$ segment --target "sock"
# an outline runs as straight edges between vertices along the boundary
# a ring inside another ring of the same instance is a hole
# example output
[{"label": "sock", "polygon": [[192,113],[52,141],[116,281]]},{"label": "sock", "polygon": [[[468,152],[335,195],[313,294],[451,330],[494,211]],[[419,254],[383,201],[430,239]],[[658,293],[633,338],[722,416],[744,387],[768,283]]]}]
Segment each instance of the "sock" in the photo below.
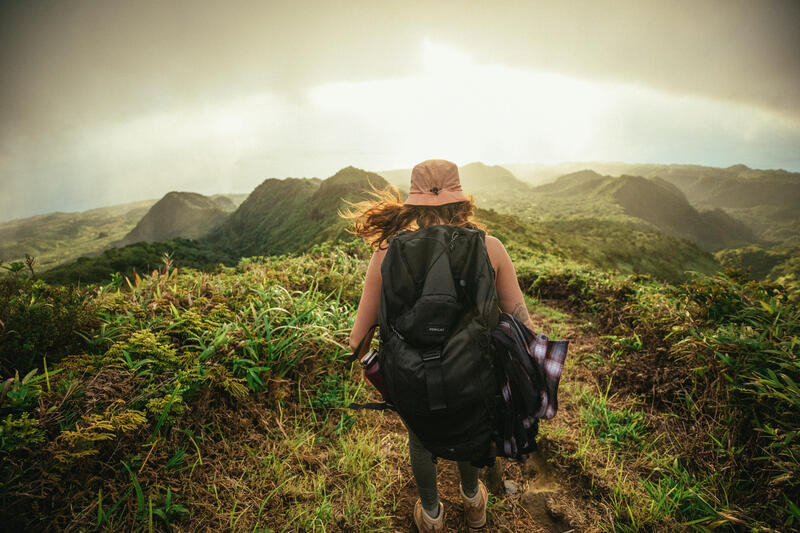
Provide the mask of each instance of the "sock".
[{"label": "sock", "polygon": [[476,485],[474,489],[470,492],[466,490],[465,491],[462,485],[462,489],[464,493],[468,500],[472,500],[476,498],[476,497],[479,493],[479,487]]},{"label": "sock", "polygon": [[433,511],[426,509],[424,509],[427,514],[432,518],[434,519],[438,518],[440,510],[440,506],[438,502],[437,504]]}]

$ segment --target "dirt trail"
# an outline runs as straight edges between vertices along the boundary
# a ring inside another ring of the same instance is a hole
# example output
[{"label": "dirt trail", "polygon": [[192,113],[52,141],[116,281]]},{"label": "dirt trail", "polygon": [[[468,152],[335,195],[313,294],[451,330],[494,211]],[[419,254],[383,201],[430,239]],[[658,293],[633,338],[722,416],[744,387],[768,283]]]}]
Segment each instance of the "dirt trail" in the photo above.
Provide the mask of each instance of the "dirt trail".
[{"label": "dirt trail", "polygon": [[[576,530],[581,517],[577,515],[581,503],[570,485],[568,477],[551,462],[547,448],[542,446],[540,438],[540,449],[531,455],[523,468],[523,474],[526,480],[526,486],[521,498],[522,506],[543,530],[554,533],[559,533]],[[593,351],[597,340],[594,335],[586,333],[582,325],[570,317],[567,323],[567,331],[563,338],[570,341],[568,358],[576,358],[580,353]],[[536,332],[552,330],[551,320],[542,315],[531,312]],[[543,420],[542,424],[556,423],[565,418],[572,418],[576,413],[567,413],[575,408],[562,402],[559,407],[559,412],[553,422]],[[563,392],[564,384],[584,377],[569,371],[569,366],[562,376],[560,388]]]},{"label": "dirt trail", "polygon": [[555,505],[556,499],[563,490],[557,479],[557,475],[540,450],[531,455],[524,471],[531,481],[521,497],[522,505],[536,522],[546,531],[559,533],[571,530],[572,528]]}]

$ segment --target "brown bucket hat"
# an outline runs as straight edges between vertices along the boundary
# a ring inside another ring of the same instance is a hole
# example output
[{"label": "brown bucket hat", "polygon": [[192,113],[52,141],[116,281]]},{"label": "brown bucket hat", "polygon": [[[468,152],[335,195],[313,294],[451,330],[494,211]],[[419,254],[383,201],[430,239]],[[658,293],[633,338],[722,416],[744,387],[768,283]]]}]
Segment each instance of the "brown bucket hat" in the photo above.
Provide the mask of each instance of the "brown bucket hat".
[{"label": "brown bucket hat", "polygon": [[438,159],[430,159],[417,164],[412,171],[409,195],[404,203],[408,205],[435,206],[467,200],[462,191],[457,165],[449,161]]}]

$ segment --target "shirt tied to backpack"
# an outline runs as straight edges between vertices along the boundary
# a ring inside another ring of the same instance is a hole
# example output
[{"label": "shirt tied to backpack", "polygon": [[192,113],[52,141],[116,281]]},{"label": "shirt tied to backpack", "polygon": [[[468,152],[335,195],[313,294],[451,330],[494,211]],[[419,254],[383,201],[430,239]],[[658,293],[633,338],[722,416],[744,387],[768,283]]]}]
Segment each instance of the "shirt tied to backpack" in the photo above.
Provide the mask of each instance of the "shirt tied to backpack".
[{"label": "shirt tied to backpack", "polygon": [[557,392],[567,353],[568,341],[551,341],[543,334],[536,335],[511,315],[503,314],[496,329],[503,331],[510,337],[517,329],[523,334],[523,340],[528,354],[537,364],[543,377],[544,383],[541,393],[541,405],[535,416],[536,418],[551,419],[556,415],[558,407]]}]

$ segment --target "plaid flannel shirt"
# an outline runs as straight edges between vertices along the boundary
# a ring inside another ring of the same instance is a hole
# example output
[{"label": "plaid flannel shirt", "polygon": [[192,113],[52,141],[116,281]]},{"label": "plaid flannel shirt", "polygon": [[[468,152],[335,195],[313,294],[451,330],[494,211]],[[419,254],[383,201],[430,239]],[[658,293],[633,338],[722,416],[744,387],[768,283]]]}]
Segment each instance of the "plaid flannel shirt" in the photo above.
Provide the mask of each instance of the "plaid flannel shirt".
[{"label": "plaid flannel shirt", "polygon": [[541,408],[534,414],[535,418],[552,419],[556,414],[558,407],[557,396],[558,386],[563,369],[564,363],[567,353],[568,341],[551,341],[543,334],[535,334],[522,323],[510,315],[502,313],[498,327],[505,331],[508,335],[521,334],[525,342],[528,354],[537,365],[544,379],[545,387],[540,393],[541,397]]}]

